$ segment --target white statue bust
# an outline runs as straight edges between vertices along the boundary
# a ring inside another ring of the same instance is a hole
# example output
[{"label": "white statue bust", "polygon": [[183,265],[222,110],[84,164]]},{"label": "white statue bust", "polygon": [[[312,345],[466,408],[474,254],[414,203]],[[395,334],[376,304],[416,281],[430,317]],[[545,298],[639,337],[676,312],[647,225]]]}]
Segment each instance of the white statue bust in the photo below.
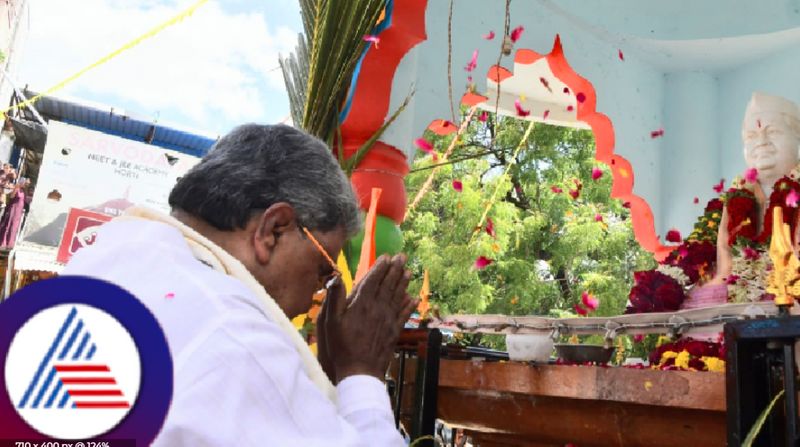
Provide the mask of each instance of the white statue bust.
[{"label": "white statue bust", "polygon": [[746,110],[742,128],[742,138],[744,146],[744,156],[747,167],[758,169],[758,182],[764,194],[768,197],[775,182],[787,174],[798,164],[799,158],[798,148],[800,144],[800,111],[795,103],[780,97],[772,96],[756,92],[752,96]]},{"label": "white statue bust", "polygon": [[[748,169],[757,169],[757,184],[754,192],[759,208],[757,227],[757,234],[762,231],[765,212],[774,184],[793,170],[800,160],[800,110],[795,103],[783,98],[754,92],[747,106],[742,126],[742,137],[745,161]],[[724,211],[719,227],[717,243],[717,265],[716,274],[710,284],[724,284],[726,279],[731,273],[732,260],[731,249],[728,243],[729,236],[727,211]],[[797,244],[797,234],[794,242]]]}]

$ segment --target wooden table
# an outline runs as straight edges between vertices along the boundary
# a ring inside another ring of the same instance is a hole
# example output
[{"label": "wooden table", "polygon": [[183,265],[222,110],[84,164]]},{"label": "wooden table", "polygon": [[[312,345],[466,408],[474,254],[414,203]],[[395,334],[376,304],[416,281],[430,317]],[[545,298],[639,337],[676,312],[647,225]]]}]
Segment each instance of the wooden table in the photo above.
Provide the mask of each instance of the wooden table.
[{"label": "wooden table", "polygon": [[[579,366],[535,365],[518,362],[495,362],[441,359],[438,395],[438,417],[449,425],[465,429],[479,446],[563,446],[569,442],[579,446],[724,446],[726,441],[726,425],[725,376],[719,373],[644,370]],[[412,390],[414,377],[414,362],[407,362],[406,383]],[[413,393],[407,392],[403,398],[404,419],[411,409]]]}]

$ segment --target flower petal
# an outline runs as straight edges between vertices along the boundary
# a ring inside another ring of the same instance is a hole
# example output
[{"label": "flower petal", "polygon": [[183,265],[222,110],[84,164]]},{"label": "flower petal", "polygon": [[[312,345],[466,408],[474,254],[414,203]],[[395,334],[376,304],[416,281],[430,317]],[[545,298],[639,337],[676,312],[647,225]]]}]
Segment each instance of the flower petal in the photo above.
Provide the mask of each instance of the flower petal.
[{"label": "flower petal", "polygon": [[682,242],[682,237],[679,231],[679,230],[673,228],[668,231],[665,238],[667,242],[678,243]]},{"label": "flower petal", "polygon": [[494,31],[489,31],[489,33],[483,36],[484,39],[489,40],[493,40],[495,36],[495,35]]},{"label": "flower petal", "polygon": [[543,77],[540,77],[539,79],[541,84],[551,93],[552,93],[552,90],[547,79]]},{"label": "flower petal", "polygon": [[699,199],[698,197],[694,197],[693,202],[695,204],[699,204]]},{"label": "flower petal", "polygon": [[574,109],[575,108],[571,105],[568,105],[566,110],[569,112],[572,112]]},{"label": "flower petal", "polygon": [[545,110],[543,114],[543,120],[546,120],[548,117],[550,113],[550,111],[549,110]]},{"label": "flower petal", "polygon": [[580,92],[578,94],[577,92],[576,98],[579,103],[583,103],[586,99],[586,97],[584,93]]},{"label": "flower petal", "polygon": [[755,168],[750,168],[745,171],[745,180],[749,183],[756,183],[758,179],[758,170]]},{"label": "flower petal", "polygon": [[485,230],[490,236],[494,238],[496,237],[496,233],[495,231],[493,222],[491,218],[487,218],[487,221]]},{"label": "flower petal", "polygon": [[600,179],[603,175],[603,170],[598,167],[594,167],[592,170],[592,179],[596,181],[596,180]]},{"label": "flower petal", "polygon": [[719,194],[723,192],[724,190],[724,179],[721,179],[719,183],[713,186],[713,190],[717,193]]},{"label": "flower petal", "polygon": [[521,36],[524,31],[524,27],[522,26],[518,26],[512,30],[510,35],[511,41],[515,43]]},{"label": "flower petal", "polygon": [[432,155],[434,161],[438,159],[438,157],[434,149],[432,144],[423,138],[417,138],[414,143],[421,150],[431,155]]},{"label": "flower petal", "polygon": [[479,116],[479,121],[484,122],[486,122],[488,118],[488,112],[486,111],[482,111],[482,112]]},{"label": "flower petal", "polygon": [[621,61],[624,61],[624,55],[621,49],[618,49],[618,56]]},{"label": "flower petal", "polygon": [[800,194],[799,194],[793,189],[787,194],[786,199],[786,206],[793,207],[791,208],[796,208],[800,199]]},{"label": "flower petal", "polygon": [[482,270],[493,262],[491,259],[489,259],[484,256],[479,256],[476,260],[474,264],[474,268],[478,270]]},{"label": "flower petal", "polygon": [[573,307],[577,314],[578,313],[579,315],[586,316],[588,313],[588,311],[584,308],[581,306],[577,304],[576,303]]},{"label": "flower petal", "polygon": [[664,135],[664,131],[663,128],[659,128],[658,130],[652,131],[651,131],[650,135],[652,139],[658,138],[663,136]]},{"label": "flower petal", "polygon": [[598,222],[603,222],[603,218],[601,214],[597,213],[594,218],[595,221]]},{"label": "flower petal", "polygon": [[474,50],[474,51],[470,60],[466,66],[465,69],[467,72],[471,72],[477,67],[478,49]]},{"label": "flower petal", "polygon": [[592,311],[596,310],[599,306],[599,300],[588,292],[584,291],[581,296],[582,302],[585,307],[589,310]]},{"label": "flower petal", "polygon": [[457,180],[453,180],[452,185],[453,189],[457,191],[458,192],[462,192],[463,190],[463,184],[461,181]]},{"label": "flower petal", "polygon": [[516,109],[517,115],[521,117],[525,117],[530,115],[530,111],[528,110],[523,109],[520,99],[516,99],[514,103]]},{"label": "flower petal", "polygon": [[377,49],[380,42],[380,37],[372,35],[364,35],[363,38],[364,41],[373,43],[375,48]]},{"label": "flower petal", "polygon": [[552,185],[551,188],[550,188],[553,193],[558,194],[563,192],[562,188],[558,187],[559,186]]}]

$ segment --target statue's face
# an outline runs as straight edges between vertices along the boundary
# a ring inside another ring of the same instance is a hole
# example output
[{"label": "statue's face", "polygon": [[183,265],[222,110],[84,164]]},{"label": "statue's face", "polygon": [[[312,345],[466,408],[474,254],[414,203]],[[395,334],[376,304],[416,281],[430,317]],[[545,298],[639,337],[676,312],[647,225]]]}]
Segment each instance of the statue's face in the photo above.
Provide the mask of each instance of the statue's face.
[{"label": "statue's face", "polygon": [[776,179],[788,174],[798,163],[798,148],[800,141],[787,124],[784,117],[778,112],[760,112],[753,114],[744,121],[743,137],[745,160],[748,168],[757,168],[760,177]]}]

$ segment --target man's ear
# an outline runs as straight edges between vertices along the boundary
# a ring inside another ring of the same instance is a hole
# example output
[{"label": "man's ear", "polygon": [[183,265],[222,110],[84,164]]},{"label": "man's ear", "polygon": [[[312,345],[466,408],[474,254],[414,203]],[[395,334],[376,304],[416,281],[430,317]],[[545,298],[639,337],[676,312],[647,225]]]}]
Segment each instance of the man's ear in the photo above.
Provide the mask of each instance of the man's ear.
[{"label": "man's ear", "polygon": [[255,217],[256,221],[255,228],[253,235],[253,243],[255,251],[256,259],[260,264],[267,264],[270,260],[275,247],[280,237],[290,232],[297,231],[298,225],[293,207],[289,204],[284,202],[279,202],[271,206],[260,214]]}]

